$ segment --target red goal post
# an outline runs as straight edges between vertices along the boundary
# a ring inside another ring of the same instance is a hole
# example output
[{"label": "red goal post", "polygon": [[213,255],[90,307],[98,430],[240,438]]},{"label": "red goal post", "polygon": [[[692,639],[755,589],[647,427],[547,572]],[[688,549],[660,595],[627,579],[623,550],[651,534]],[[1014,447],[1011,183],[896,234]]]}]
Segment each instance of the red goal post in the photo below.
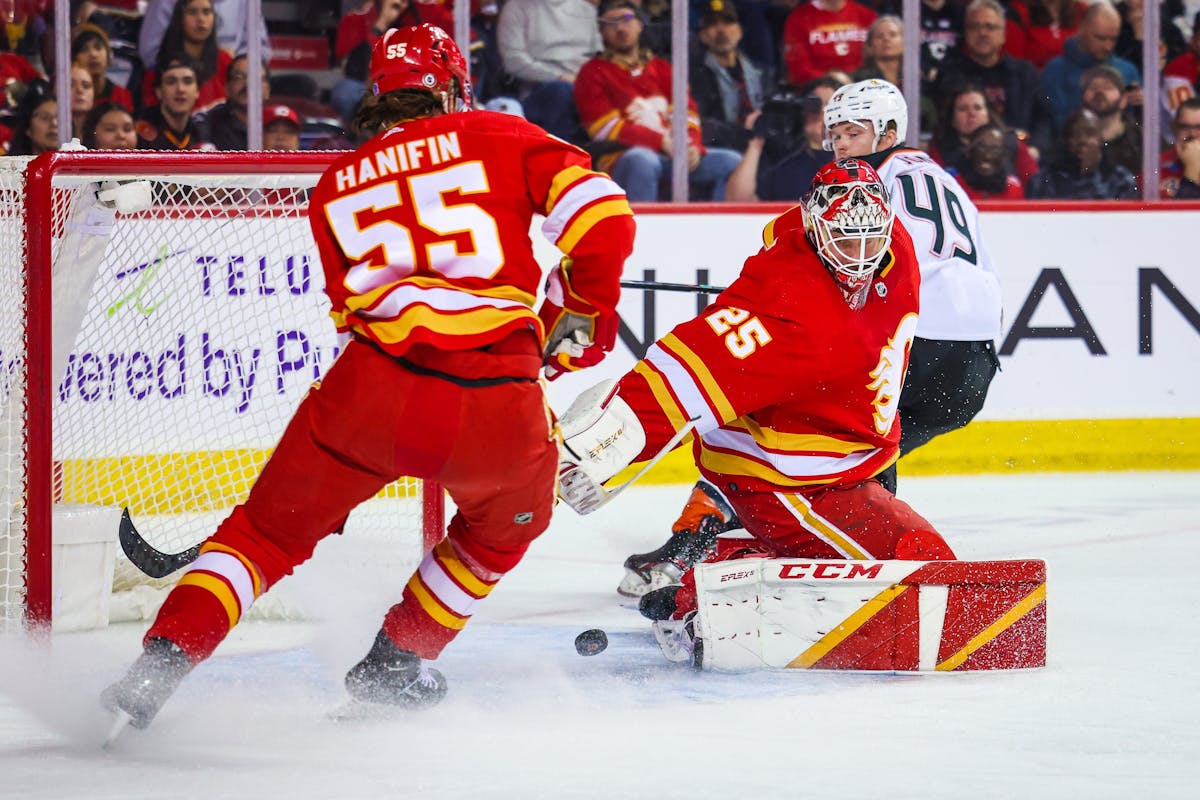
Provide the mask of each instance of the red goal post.
[{"label": "red goal post", "polygon": [[[52,568],[66,543],[67,519],[77,537],[80,518],[96,540],[117,541],[111,513],[128,507],[141,533],[160,550],[177,552],[204,538],[246,492],[303,394],[341,350],[323,290],[323,274],[307,221],[307,195],[337,153],[76,153],[6,160],[0,171],[0,286],[13,312],[0,327],[0,472],[0,631],[16,622],[43,627],[56,617],[56,589]],[[352,513],[347,531],[394,537],[399,530],[419,553],[443,535],[443,495],[439,486],[401,480]],[[147,583],[118,554],[114,582],[116,590]]]}]

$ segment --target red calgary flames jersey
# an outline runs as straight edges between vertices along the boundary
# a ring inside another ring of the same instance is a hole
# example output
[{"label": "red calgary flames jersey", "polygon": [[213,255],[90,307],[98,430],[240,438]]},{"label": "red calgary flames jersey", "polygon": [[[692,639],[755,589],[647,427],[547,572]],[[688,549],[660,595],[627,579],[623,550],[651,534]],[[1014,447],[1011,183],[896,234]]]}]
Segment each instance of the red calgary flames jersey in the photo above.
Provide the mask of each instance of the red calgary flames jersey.
[{"label": "red calgary flames jersey", "polygon": [[479,111],[425,118],[398,124],[332,164],[311,195],[310,220],[324,268],[332,315],[340,331],[349,330],[397,356],[419,342],[450,351],[482,347],[524,327],[542,332],[533,309],[543,271],[535,260],[529,235],[534,214],[546,215],[541,231],[570,258],[571,287],[581,301],[601,313],[612,313],[619,297],[619,277],[623,262],[632,247],[634,221],[623,191],[608,177],[592,171],[587,154],[513,115]]},{"label": "red calgary flames jersey", "polygon": [[652,346],[644,359],[618,383],[618,393],[633,408],[646,429],[648,442],[638,461],[651,457],[691,418],[698,418],[693,448],[702,475],[724,490],[733,482],[740,490],[761,491],[858,482],[883,470],[898,457],[899,429],[897,403],[917,322],[920,275],[911,240],[898,221],[894,227],[892,248],[872,285],[866,305],[859,311],[850,310],[841,292],[805,238],[798,206],[775,219],[764,233],[765,248],[747,260],[739,277],[702,315],[678,326]]}]

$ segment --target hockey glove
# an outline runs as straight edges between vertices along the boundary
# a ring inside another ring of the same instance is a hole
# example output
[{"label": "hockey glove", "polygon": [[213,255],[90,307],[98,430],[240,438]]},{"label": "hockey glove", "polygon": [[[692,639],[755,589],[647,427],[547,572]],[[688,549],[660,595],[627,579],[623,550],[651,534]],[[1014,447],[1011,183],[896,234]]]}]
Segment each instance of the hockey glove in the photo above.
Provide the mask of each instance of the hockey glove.
[{"label": "hockey glove", "polygon": [[538,313],[546,332],[545,349],[545,373],[548,380],[553,380],[563,374],[580,370],[598,364],[615,345],[618,323],[617,315],[601,313],[571,291],[565,264],[552,272],[547,280],[545,299]]}]

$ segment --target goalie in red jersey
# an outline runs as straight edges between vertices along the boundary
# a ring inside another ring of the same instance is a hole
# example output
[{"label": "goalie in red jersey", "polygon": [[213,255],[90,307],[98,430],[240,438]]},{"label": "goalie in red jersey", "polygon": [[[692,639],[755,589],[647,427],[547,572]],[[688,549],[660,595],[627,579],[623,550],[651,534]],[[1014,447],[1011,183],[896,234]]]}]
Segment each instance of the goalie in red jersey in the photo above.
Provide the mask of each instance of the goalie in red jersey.
[{"label": "goalie in red jersey", "polygon": [[604,482],[630,463],[654,458],[688,425],[695,460],[703,477],[721,491],[730,508],[761,549],[776,557],[930,560],[954,558],[952,550],[932,525],[873,478],[899,455],[897,404],[917,323],[920,275],[910,236],[896,220],[888,195],[876,171],[860,159],[846,159],[822,167],[800,205],[775,218],[764,231],[764,248],[746,261],[739,278],[697,317],[678,326],[652,346],[644,359],[614,385],[606,381],[581,395],[562,418],[564,445],[561,477],[563,500],[585,514],[605,500]]},{"label": "goalie in red jersey", "polygon": [[[436,658],[551,520],[558,458],[556,433],[539,378],[544,365],[549,377],[596,363],[614,345],[620,272],[633,244],[634,222],[623,191],[608,177],[593,171],[586,153],[516,116],[471,109],[467,64],[451,38],[434,25],[388,30],[374,47],[371,65],[372,92],[357,111],[356,125],[374,138],[329,166],[312,194],[309,217],[324,269],[333,320],[350,341],[322,381],[304,399],[246,500],[222,523],[173,590],[144,638],[144,651],[125,677],[103,692],[102,704],[136,727],[145,727],[191,668],[210,655],[257,597],[310,557],[318,541],[342,527],[350,510],[402,475],[434,480],[446,488],[457,508],[446,537],[428,553],[385,618],[371,650],[346,676],[347,691],[357,700],[411,707],[427,706],[443,698],[447,682],[423,662]],[[529,232],[535,214],[545,215],[542,231],[566,256],[549,277],[545,303],[533,309],[544,276],[533,255]]]}]

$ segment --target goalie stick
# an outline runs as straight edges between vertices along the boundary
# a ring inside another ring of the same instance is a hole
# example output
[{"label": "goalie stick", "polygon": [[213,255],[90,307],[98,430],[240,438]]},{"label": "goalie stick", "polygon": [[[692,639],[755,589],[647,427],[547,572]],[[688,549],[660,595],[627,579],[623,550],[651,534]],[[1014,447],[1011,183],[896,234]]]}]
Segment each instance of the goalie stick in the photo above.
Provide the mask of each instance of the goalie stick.
[{"label": "goalie stick", "polygon": [[658,290],[669,291],[718,294],[725,291],[726,287],[704,284],[687,284],[655,281],[635,280],[621,280],[620,285],[624,288],[640,289],[646,291],[654,291]]},{"label": "goalie stick", "polygon": [[124,552],[132,564],[147,576],[154,578],[163,578],[193,562],[199,555],[201,542],[179,553],[165,553],[156,549],[142,537],[133,524],[129,511],[126,507],[122,513],[119,529],[119,541]]}]

